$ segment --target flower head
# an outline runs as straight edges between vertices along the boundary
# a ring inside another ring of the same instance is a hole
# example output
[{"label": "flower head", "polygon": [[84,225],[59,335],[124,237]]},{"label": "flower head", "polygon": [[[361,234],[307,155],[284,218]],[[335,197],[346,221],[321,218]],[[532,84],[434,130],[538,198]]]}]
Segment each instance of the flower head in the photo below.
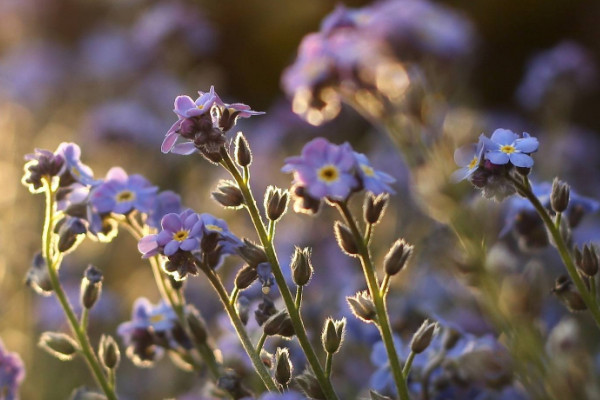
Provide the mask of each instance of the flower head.
[{"label": "flower head", "polygon": [[456,171],[451,175],[451,179],[456,182],[469,178],[479,167],[482,160],[484,147],[482,139],[476,144],[470,144],[457,149],[454,154],[454,159],[457,165],[461,167],[460,169]]},{"label": "flower head", "polygon": [[25,369],[22,361],[18,354],[9,352],[5,348],[3,343],[0,339],[0,394],[4,400],[14,400],[18,399],[18,389],[25,376]]},{"label": "flower head", "polygon": [[489,140],[486,136],[482,135],[479,139],[484,143],[485,149],[485,158],[495,165],[504,165],[510,163],[518,167],[529,168],[533,166],[533,159],[528,155],[538,150],[538,140],[527,133],[523,133],[523,138],[510,130],[506,129],[496,129]]},{"label": "flower head", "polygon": [[367,157],[361,153],[353,152],[356,160],[358,176],[365,189],[374,194],[377,195],[385,193],[395,194],[395,191],[388,185],[395,182],[395,179],[390,175],[384,172],[376,170],[372,167]]},{"label": "flower head", "polygon": [[158,234],[148,235],[141,239],[138,244],[138,248],[145,259],[160,253],[166,256],[172,256],[179,250],[186,251],[190,251],[199,249],[201,234],[202,236],[202,223],[197,213],[189,208],[180,214],[170,213],[164,216],[161,221],[162,230]]},{"label": "flower head", "polygon": [[82,163],[80,159],[81,153],[80,147],[74,143],[66,143],[64,142],[60,144],[55,153],[56,155],[60,155],[65,161],[60,173],[61,177],[61,186],[64,186],[63,181],[68,182],[77,182],[86,185],[94,185],[98,183],[93,177],[93,172],[90,167]]},{"label": "flower head", "polygon": [[21,182],[28,187],[31,193],[40,193],[43,189],[42,178],[51,178],[59,175],[65,163],[65,159],[61,155],[55,154],[47,150],[41,149],[35,149],[34,153],[25,155],[26,164],[24,168],[25,172]]},{"label": "flower head", "polygon": [[126,214],[135,209],[141,212],[147,213],[151,211],[156,198],[157,187],[153,186],[143,177],[137,174],[129,176],[121,167],[113,167],[109,171],[105,180],[91,191],[90,201],[95,210],[100,213],[106,213],[113,212],[119,214]]}]

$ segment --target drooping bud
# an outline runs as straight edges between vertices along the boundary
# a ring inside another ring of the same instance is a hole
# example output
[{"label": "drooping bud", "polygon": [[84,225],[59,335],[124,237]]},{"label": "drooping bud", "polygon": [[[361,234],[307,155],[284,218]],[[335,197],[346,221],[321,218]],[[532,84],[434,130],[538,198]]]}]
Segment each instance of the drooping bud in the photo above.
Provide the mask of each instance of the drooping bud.
[{"label": "drooping bud", "polygon": [[265,203],[264,205],[268,219],[272,221],[278,221],[282,217],[286,210],[288,205],[289,199],[289,192],[286,190],[282,190],[273,186],[269,186],[265,194]]},{"label": "drooping bud", "polygon": [[461,337],[461,335],[457,330],[448,327],[444,331],[444,333],[442,337],[442,347],[446,350],[451,350],[457,343]]},{"label": "drooping bud", "polygon": [[552,187],[550,199],[552,209],[556,212],[564,212],[567,208],[569,203],[570,195],[570,188],[568,184],[562,181],[557,178],[555,178],[553,182]]},{"label": "drooping bud", "polygon": [[248,265],[246,265],[239,270],[236,276],[234,281],[237,288],[241,290],[248,288],[258,277],[257,271],[256,267],[252,267]]},{"label": "drooping bud", "polygon": [[86,234],[87,229],[83,222],[78,218],[66,217],[61,220],[55,227],[55,231],[58,235],[58,239],[57,248],[60,252],[64,253],[72,249],[84,237],[80,235]]},{"label": "drooping bud", "polygon": [[358,248],[355,241],[352,233],[350,229],[340,221],[336,221],[334,227],[334,231],[337,242],[341,249],[348,255],[354,257],[358,254]]},{"label": "drooping bud", "polygon": [[576,246],[574,250],[575,255],[575,259],[576,263],[579,268],[586,276],[590,277],[594,277],[598,272],[599,265],[599,261],[597,252],[596,247],[592,244],[585,244],[581,252]]},{"label": "drooping bud", "polygon": [[410,346],[412,351],[416,354],[420,354],[429,347],[436,332],[438,327],[437,323],[427,320],[426,319],[414,335],[413,335]]},{"label": "drooping bud", "polygon": [[358,292],[355,296],[346,298],[351,310],[356,317],[367,323],[376,321],[376,317],[377,315],[375,306],[373,301],[370,295],[365,291],[361,291],[363,292]]},{"label": "drooping bud", "polygon": [[265,323],[263,328],[265,333],[269,336],[279,335],[283,337],[293,337],[295,334],[294,328],[290,317],[286,310],[282,310],[277,313],[269,318]]},{"label": "drooping bud", "polygon": [[325,400],[326,398],[323,392],[317,379],[309,370],[305,370],[302,374],[296,377],[294,381],[295,381],[302,391],[308,398],[318,400]]},{"label": "drooping bud", "polygon": [[235,141],[235,159],[238,165],[242,167],[246,167],[250,165],[252,161],[252,154],[249,145],[242,132],[238,132]]},{"label": "drooping bud", "polygon": [[291,188],[291,193],[293,193],[294,204],[293,207],[294,211],[298,213],[302,213],[310,215],[314,215],[318,213],[321,205],[321,200],[313,198],[309,195],[304,186],[296,185]]},{"label": "drooping bud", "polygon": [[81,282],[80,299],[82,306],[88,309],[92,308],[100,296],[102,287],[103,274],[99,269],[90,264],[84,273],[84,277]]},{"label": "drooping bud", "polygon": [[204,320],[195,307],[189,304],[186,310],[186,319],[188,327],[194,341],[198,344],[202,344],[206,343],[208,335],[206,324]]},{"label": "drooping bud", "polygon": [[39,294],[45,296],[49,296],[53,290],[50,278],[48,272],[45,260],[40,252],[37,252],[34,256],[31,264],[25,279],[25,283]]},{"label": "drooping bud", "polygon": [[573,287],[573,283],[571,281],[568,277],[563,275],[557,278],[555,282],[555,285],[552,291],[571,312],[585,311],[587,307],[582,298],[579,292]]},{"label": "drooping bud", "polygon": [[41,336],[38,345],[52,355],[63,361],[72,360],[76,353],[78,348],[77,343],[69,336],[63,333],[53,332],[44,332]]},{"label": "drooping bud", "polygon": [[211,193],[212,197],[218,202],[225,207],[230,208],[239,208],[243,206],[244,202],[244,198],[242,193],[237,184],[231,181],[227,180],[223,180],[219,182],[219,183],[215,191]]},{"label": "drooping bud", "polygon": [[398,273],[405,265],[408,259],[411,255],[413,250],[413,246],[407,243],[402,239],[400,239],[395,242],[386,255],[384,259],[384,267],[386,274],[392,276]]},{"label": "drooping bud", "polygon": [[263,247],[256,244],[245,238],[243,240],[243,246],[239,248],[240,255],[249,265],[255,267],[264,262],[268,261],[265,251]]},{"label": "drooping bud", "polygon": [[218,165],[223,159],[223,157],[220,151],[220,149],[216,151],[210,150],[209,150],[203,146],[196,146],[199,151],[204,158],[208,161],[210,162]]},{"label": "drooping bud", "polygon": [[108,335],[102,335],[100,340],[99,347],[99,357],[102,363],[106,368],[110,370],[115,369],[118,365],[120,361],[120,352],[117,344],[112,336]]},{"label": "drooping bud", "polygon": [[278,312],[272,300],[267,296],[263,296],[263,301],[260,303],[255,311],[255,318],[259,326],[261,326],[272,316]]},{"label": "drooping bud", "polygon": [[[240,319],[245,326],[248,323],[250,310],[250,301],[246,296],[240,295],[237,300],[236,307],[236,309],[240,318]],[[267,316],[265,320],[268,318]]]},{"label": "drooping bud", "polygon": [[327,353],[332,354],[336,353],[341,346],[343,339],[345,331],[345,325],[346,321],[344,317],[341,320],[335,321],[331,318],[328,318],[325,323],[325,325],[322,334],[322,343],[323,347]]},{"label": "drooping bud", "polygon": [[275,354],[275,378],[278,383],[284,387],[288,385],[291,380],[293,368],[289,355],[289,352],[287,348],[282,348],[278,347]]},{"label": "drooping bud", "polygon": [[371,193],[368,193],[365,199],[365,202],[363,206],[364,218],[367,223],[373,225],[378,223],[383,215],[390,196],[386,193],[376,196]]},{"label": "drooping bud", "polygon": [[301,286],[307,285],[311,278],[313,273],[313,269],[311,261],[311,249],[307,247],[302,249],[296,246],[294,254],[292,258],[290,266],[292,271],[292,277],[296,285]]}]

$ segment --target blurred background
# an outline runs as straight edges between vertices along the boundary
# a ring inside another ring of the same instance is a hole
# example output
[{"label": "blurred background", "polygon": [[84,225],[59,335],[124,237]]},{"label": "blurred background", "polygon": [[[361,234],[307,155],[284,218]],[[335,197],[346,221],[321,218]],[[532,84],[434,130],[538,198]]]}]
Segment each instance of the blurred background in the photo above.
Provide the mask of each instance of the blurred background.
[{"label": "blurred background", "polygon": [[[357,150],[372,155],[373,164],[396,177],[399,194],[381,231],[380,260],[394,237],[402,234],[426,251],[428,243],[413,211],[419,207],[408,192],[412,181],[401,157],[392,147],[390,139],[349,108],[343,108],[340,116],[315,128],[292,112],[290,100],[282,91],[281,78],[285,68],[293,63],[303,36],[319,30],[322,19],[335,9],[337,2],[326,0],[287,1],[251,0],[244,1],[56,0],[3,0],[0,4],[0,130],[4,143],[0,150],[0,336],[8,350],[20,353],[28,372],[20,393],[23,399],[63,399],[79,384],[94,385],[81,359],[63,364],[36,347],[40,332],[69,329],[53,298],[42,298],[24,284],[33,254],[40,249],[44,196],[32,196],[21,183],[23,156],[37,148],[53,150],[63,141],[74,141],[82,147],[82,160],[93,168],[96,178],[102,178],[111,166],[120,165],[130,174],[141,173],[162,190],[178,191],[187,206],[225,218],[238,236],[255,238],[245,215],[221,208],[208,195],[224,172],[197,157],[183,157],[159,152],[162,138],[175,119],[172,100],[182,93],[193,97],[213,85],[226,103],[242,102],[268,114],[241,121],[237,128],[244,131],[256,155],[252,169],[256,192],[261,193],[269,183],[288,188],[291,177],[277,172],[285,157],[299,153],[302,144],[319,135],[337,143],[349,140]],[[597,67],[600,63],[600,3],[594,0],[463,1],[437,1],[463,16],[473,27],[472,49],[446,99],[454,111],[447,123],[458,129],[457,144],[473,141],[483,131],[489,135],[497,126],[529,132],[541,139],[536,171],[540,179],[551,180],[556,173],[569,180],[581,195],[599,197],[600,96]],[[90,262],[105,271],[104,292],[98,307],[91,312],[92,341],[96,343],[101,332],[115,333],[117,324],[129,319],[132,303],[139,295],[158,301],[149,266],[141,260],[133,239],[124,233],[108,245],[87,241],[65,260],[60,276],[76,304],[82,272]],[[325,210],[316,220],[289,213],[277,233],[281,260],[289,259],[295,245],[314,245],[318,281],[337,282],[343,292],[332,294],[308,288],[305,314],[318,334],[323,315],[348,315],[343,297],[360,289],[358,269],[351,259],[340,256],[331,235],[332,210]],[[125,397],[150,399],[182,396],[194,388],[195,378],[162,360],[155,369],[138,369],[125,359],[119,371],[119,386]],[[553,88],[559,93],[540,100],[526,79],[538,55],[566,41],[579,44],[585,55],[573,77]],[[220,322],[219,305],[208,286],[198,278],[188,281],[188,297],[205,313],[216,336],[226,338],[226,323]],[[496,236],[504,224],[500,205],[490,205],[490,229]],[[597,239],[597,215],[581,227],[576,240]],[[412,307],[407,299],[389,307],[400,315]],[[413,300],[418,303],[438,290],[435,282]],[[366,369],[371,369],[368,347],[360,354]],[[345,1],[349,8],[372,4],[367,1]],[[241,264],[235,260],[224,267],[224,275]],[[424,272],[416,271],[399,284],[404,285]],[[485,321],[472,329],[485,331]],[[399,331],[408,319],[397,320]],[[424,258],[420,264],[440,264]],[[367,336],[376,336],[376,331],[368,329]]]}]

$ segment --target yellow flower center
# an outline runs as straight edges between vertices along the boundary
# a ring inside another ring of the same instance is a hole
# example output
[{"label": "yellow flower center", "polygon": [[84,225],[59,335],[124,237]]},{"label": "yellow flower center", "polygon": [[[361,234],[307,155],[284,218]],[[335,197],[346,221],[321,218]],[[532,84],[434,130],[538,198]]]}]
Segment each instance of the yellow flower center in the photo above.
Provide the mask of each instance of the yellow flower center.
[{"label": "yellow flower center", "polygon": [[317,174],[319,179],[327,183],[331,183],[337,181],[339,177],[339,173],[337,168],[335,166],[331,165],[327,165],[319,169],[318,174]]},{"label": "yellow flower center", "polygon": [[190,233],[186,230],[180,230],[176,232],[175,232],[172,237],[174,241],[175,240],[181,242],[187,239],[189,234]]},{"label": "yellow flower center", "polygon": [[161,314],[158,314],[154,315],[149,317],[151,318],[149,318],[152,323],[156,323],[161,322],[164,318],[165,317]]},{"label": "yellow flower center", "polygon": [[508,154],[514,153],[516,150],[514,146],[510,145],[505,145],[500,148],[501,153],[502,152]]},{"label": "yellow flower center", "polygon": [[370,177],[375,175],[374,170],[374,169],[367,165],[363,165],[361,164],[360,166],[362,170],[365,174],[366,175]]},{"label": "yellow flower center", "polygon": [[218,226],[209,224],[210,225],[205,225],[206,229],[216,231],[221,232],[224,230]]},{"label": "yellow flower center", "polygon": [[474,157],[468,165],[468,169],[472,169],[476,167],[479,163],[479,161],[478,157]]},{"label": "yellow flower center", "polygon": [[204,108],[204,105],[200,104],[202,105],[198,105],[197,108],[201,110]]},{"label": "yellow flower center", "polygon": [[127,190],[124,190],[117,194],[116,198],[117,202],[122,202],[133,201],[135,198],[135,193],[131,191]]}]

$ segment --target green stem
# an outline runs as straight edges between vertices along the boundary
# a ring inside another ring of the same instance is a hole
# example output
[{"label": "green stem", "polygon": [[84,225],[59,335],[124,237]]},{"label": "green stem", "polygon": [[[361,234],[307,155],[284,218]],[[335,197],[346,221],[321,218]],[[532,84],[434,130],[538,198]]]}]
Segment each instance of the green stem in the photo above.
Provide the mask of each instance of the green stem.
[{"label": "green stem", "polygon": [[380,292],[382,297],[385,297],[388,291],[391,277],[389,274],[385,274],[384,279],[381,285]]},{"label": "green stem", "polygon": [[229,298],[229,302],[231,305],[235,305],[235,303],[240,292],[239,288],[236,286],[232,292]]},{"label": "green stem", "polygon": [[367,230],[365,235],[365,239],[364,240],[366,244],[370,243],[373,231],[373,224],[367,224]]},{"label": "green stem", "polygon": [[263,332],[257,344],[256,349],[257,353],[261,354],[260,353],[260,352],[264,346],[266,340],[268,335],[267,334]]},{"label": "green stem", "polygon": [[223,158],[222,165],[233,177],[241,190],[245,200],[245,206],[248,211],[272,269],[273,274],[283,299],[294,328],[295,333],[311,368],[327,400],[337,399],[337,396],[330,381],[326,376],[307,335],[306,330],[298,309],[296,308],[294,299],[287,284],[279,263],[277,257],[273,244],[269,237],[259,213],[257,205],[249,186],[243,179],[226,149],[222,147],[221,154]]},{"label": "green stem", "polygon": [[346,203],[347,202],[337,202],[337,207],[340,212],[353,233],[360,257],[361,264],[368,288],[376,308],[379,329],[385,346],[397,390],[400,396],[401,400],[410,400],[407,386],[401,368],[394,342],[386,305],[385,300],[381,294],[380,289],[372,262],[370,257],[369,250]]},{"label": "green stem", "polygon": [[217,293],[234,327],[243,347],[248,355],[256,371],[268,390],[274,392],[279,392],[279,391],[270,374],[266,367],[260,358],[259,353],[254,349],[253,345],[237,312],[232,304],[230,304],[227,292],[220,279],[213,270],[202,263],[197,263],[198,267],[203,271]]},{"label": "green stem", "polygon": [[94,377],[104,392],[108,400],[116,400],[117,398],[112,387],[107,380],[105,375],[86,334],[80,325],[78,320],[63,290],[58,277],[57,266],[52,257],[52,241],[53,215],[55,206],[54,201],[54,192],[51,187],[51,183],[44,177],[43,182],[45,190],[46,198],[45,220],[42,238],[43,254],[47,264],[50,281],[57,298],[69,322],[70,327],[80,346],[83,355]]},{"label": "green stem", "polygon": [[302,298],[303,288],[303,286],[299,285],[297,288],[295,300],[295,306],[297,310],[300,310]]},{"label": "green stem", "polygon": [[405,379],[408,379],[408,375],[412,366],[413,361],[416,354],[412,351],[411,351],[406,361],[403,369],[402,372]]},{"label": "green stem", "polygon": [[333,354],[331,353],[327,353],[326,359],[325,370],[326,375],[328,379],[330,378],[331,374],[332,366]]},{"label": "green stem", "polygon": [[591,295],[578,272],[565,242],[559,230],[552,220],[546,209],[532,191],[529,181],[525,177],[525,182],[521,183],[517,179],[510,177],[511,180],[519,190],[532,204],[543,221],[551,235],[561,258],[571,279],[575,285],[583,300],[597,325],[600,329],[600,310],[595,300]]},{"label": "green stem", "polygon": [[594,302],[597,304],[597,293],[596,282],[596,278],[597,277],[593,276],[589,278],[590,288],[590,293]]},{"label": "green stem", "polygon": [[80,325],[81,329],[85,332],[87,332],[88,323],[89,315],[89,310],[85,307],[82,308],[80,319]]}]

